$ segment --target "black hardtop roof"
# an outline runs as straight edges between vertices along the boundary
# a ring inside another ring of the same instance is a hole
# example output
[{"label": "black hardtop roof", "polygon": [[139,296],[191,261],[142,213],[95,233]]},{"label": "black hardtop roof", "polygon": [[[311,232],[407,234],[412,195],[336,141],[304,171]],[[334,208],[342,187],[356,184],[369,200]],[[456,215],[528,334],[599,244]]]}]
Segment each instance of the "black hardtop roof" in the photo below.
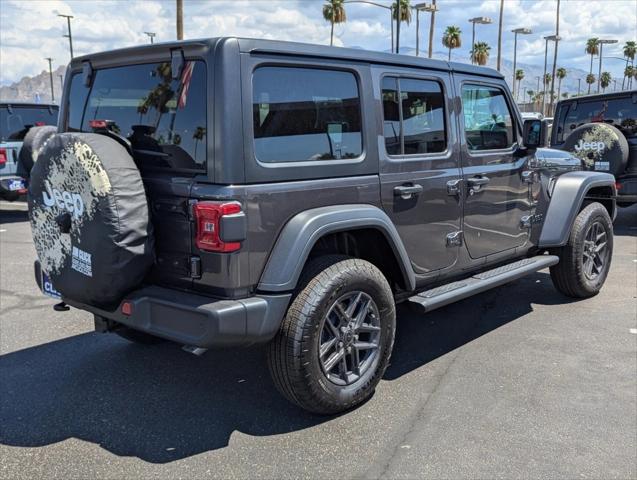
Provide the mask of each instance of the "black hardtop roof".
[{"label": "black hardtop roof", "polygon": [[632,90],[616,91],[604,93],[598,93],[578,96],[560,100],[558,103],[558,105],[565,103],[577,102],[582,101],[587,102],[603,100],[611,98],[624,97],[629,97],[633,95],[637,95],[637,88]]},{"label": "black hardtop roof", "polygon": [[212,49],[218,48],[235,41],[242,53],[288,54],[303,56],[355,61],[432,69],[442,71],[447,71],[499,78],[504,78],[501,73],[491,68],[456,62],[449,62],[440,60],[359,49],[346,48],[285,41],[229,37],[219,37],[215,38],[186,40],[142,45],[77,57],[73,59],[72,66],[79,66],[81,62],[100,57],[142,57],[146,54],[162,49],[170,50],[186,45],[195,45]]},{"label": "black hardtop roof", "polygon": [[37,107],[48,108],[50,107],[55,108],[59,108],[58,104],[52,103],[39,103],[26,101],[14,100],[0,100],[0,106],[5,106],[28,107]]}]

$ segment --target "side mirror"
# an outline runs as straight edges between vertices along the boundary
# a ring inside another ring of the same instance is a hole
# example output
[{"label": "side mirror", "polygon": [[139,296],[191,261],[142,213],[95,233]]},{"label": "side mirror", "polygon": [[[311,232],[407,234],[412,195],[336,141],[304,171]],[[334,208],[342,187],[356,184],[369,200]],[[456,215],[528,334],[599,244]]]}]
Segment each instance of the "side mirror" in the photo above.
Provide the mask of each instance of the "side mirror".
[{"label": "side mirror", "polygon": [[547,142],[547,129],[544,121],[537,119],[528,119],[524,121],[523,128],[523,143],[525,148],[530,149],[537,149],[546,146]]}]

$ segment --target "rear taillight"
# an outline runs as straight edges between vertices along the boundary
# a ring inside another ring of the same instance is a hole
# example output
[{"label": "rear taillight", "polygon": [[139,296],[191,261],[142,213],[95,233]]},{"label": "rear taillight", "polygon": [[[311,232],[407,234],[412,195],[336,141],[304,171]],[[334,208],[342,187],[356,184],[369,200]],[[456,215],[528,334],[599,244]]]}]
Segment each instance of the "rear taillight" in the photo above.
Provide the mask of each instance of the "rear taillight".
[{"label": "rear taillight", "polygon": [[6,164],[7,162],[7,150],[3,148],[0,148],[0,166],[2,166]]},{"label": "rear taillight", "polygon": [[106,120],[90,120],[89,123],[90,128],[95,129],[106,129],[108,126],[108,121]]},{"label": "rear taillight", "polygon": [[236,202],[209,202],[205,201],[196,203],[193,207],[193,211],[196,224],[196,246],[201,250],[219,252],[232,252],[241,249],[241,242],[225,242],[221,240],[220,226],[222,217],[241,213],[241,205]]},{"label": "rear taillight", "polygon": [[622,188],[622,186],[620,182],[616,182],[615,184],[617,192],[618,191]]}]

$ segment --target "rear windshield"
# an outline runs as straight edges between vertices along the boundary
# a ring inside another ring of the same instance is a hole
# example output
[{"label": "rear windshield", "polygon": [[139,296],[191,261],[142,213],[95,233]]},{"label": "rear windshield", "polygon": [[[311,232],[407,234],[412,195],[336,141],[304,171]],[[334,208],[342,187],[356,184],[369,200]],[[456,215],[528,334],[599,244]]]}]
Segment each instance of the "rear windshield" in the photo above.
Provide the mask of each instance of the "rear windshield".
[{"label": "rear windshield", "polygon": [[11,141],[22,141],[28,130],[33,126],[52,125],[56,125],[58,116],[58,106],[23,106],[2,106],[0,109],[0,138],[2,142]]},{"label": "rear windshield", "polygon": [[143,64],[96,70],[90,91],[84,84],[82,74],[74,74],[69,95],[68,130],[90,132],[101,129],[105,122],[110,131],[126,138],[131,142],[135,158],[140,168],[153,169],[165,169],[196,172],[206,170],[206,91],[205,64],[201,61],[186,61],[179,79],[172,79],[170,63]]},{"label": "rear windshield", "polygon": [[584,101],[570,102],[562,105],[560,109],[557,125],[556,137],[557,143],[561,143],[565,141],[573,130],[586,123],[603,122],[615,126],[628,138],[635,138],[637,135],[637,104],[633,103],[630,98],[613,98],[602,101]]}]

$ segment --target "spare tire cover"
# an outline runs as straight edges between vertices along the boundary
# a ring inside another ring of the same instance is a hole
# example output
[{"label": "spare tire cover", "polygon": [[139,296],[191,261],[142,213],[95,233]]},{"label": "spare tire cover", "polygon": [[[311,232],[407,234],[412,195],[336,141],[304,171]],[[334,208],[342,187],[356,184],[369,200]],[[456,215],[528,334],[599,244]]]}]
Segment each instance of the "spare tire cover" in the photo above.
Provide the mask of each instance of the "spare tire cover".
[{"label": "spare tire cover", "polygon": [[57,127],[48,125],[47,126],[31,127],[25,136],[23,142],[19,155],[19,161],[26,172],[30,172],[37,159],[42,148],[46,141],[57,132]]},{"label": "spare tire cover", "polygon": [[133,159],[122,145],[107,136],[88,133],[64,133],[55,135],[46,142],[32,171],[28,195],[30,219],[34,243],[42,268],[63,298],[83,303],[104,306],[119,302],[126,293],[140,284],[154,261],[152,228],[142,179]]},{"label": "spare tire cover", "polygon": [[614,126],[603,123],[589,123],[581,126],[572,131],[566,140],[562,148],[581,160],[587,169],[608,172],[614,175],[619,175],[625,171],[628,159],[629,149],[627,141],[623,134]]}]

